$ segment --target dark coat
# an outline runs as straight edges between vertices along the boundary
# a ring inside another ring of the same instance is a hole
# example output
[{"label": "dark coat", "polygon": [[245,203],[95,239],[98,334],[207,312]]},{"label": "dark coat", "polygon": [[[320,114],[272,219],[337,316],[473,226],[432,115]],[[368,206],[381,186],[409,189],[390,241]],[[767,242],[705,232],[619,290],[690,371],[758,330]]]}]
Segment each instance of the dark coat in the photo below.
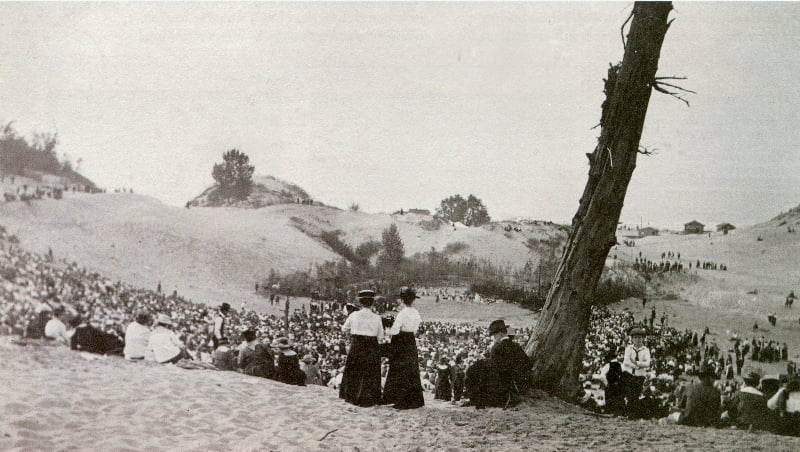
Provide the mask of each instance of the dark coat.
[{"label": "dark coat", "polygon": [[767,406],[767,400],[765,396],[759,392],[748,387],[736,392],[727,405],[727,410],[731,420],[736,425],[745,428],[751,426],[756,429],[770,431],[775,428],[774,416]]},{"label": "dark coat", "polygon": [[436,370],[437,374],[435,390],[435,399],[440,400],[450,401],[452,397],[451,370],[450,365],[439,365]]},{"label": "dark coat", "polygon": [[105,333],[98,329],[90,325],[77,327],[71,339],[71,349],[74,350],[98,354],[105,354],[117,350],[121,350],[124,345],[123,341],[113,335]]},{"label": "dark coat", "polygon": [[263,344],[256,344],[253,348],[245,347],[241,352],[240,361],[243,372],[248,375],[266,378],[274,378],[275,374],[274,354],[270,348]]},{"label": "dark coat", "polygon": [[532,363],[530,359],[521,347],[509,339],[503,339],[491,348],[488,359],[479,360],[468,369],[466,375],[466,389],[467,395],[476,406],[485,406],[504,407],[513,402],[515,398],[527,388],[530,379],[529,374]]},{"label": "dark coat", "polygon": [[217,369],[225,371],[235,371],[238,366],[234,355],[234,351],[228,348],[224,350],[220,347],[214,352],[213,361],[212,363]]},{"label": "dark coat", "polygon": [[721,396],[719,391],[710,384],[701,382],[695,383],[687,387],[679,404],[684,410],[679,417],[678,424],[696,426],[715,426],[719,424],[721,412]]},{"label": "dark coat", "polygon": [[292,351],[287,354],[281,353],[278,357],[278,365],[276,371],[275,378],[276,380],[287,384],[305,386],[306,375],[300,368],[298,355]]}]

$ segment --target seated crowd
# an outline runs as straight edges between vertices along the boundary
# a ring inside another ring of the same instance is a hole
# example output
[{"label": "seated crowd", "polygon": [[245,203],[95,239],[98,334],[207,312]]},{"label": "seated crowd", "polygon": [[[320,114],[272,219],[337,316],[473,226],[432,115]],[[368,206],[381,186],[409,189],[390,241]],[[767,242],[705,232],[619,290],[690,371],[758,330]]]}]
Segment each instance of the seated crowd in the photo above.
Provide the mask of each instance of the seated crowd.
[{"label": "seated crowd", "polygon": [[[583,401],[586,405],[609,414],[638,418],[662,418],[666,422],[702,426],[734,426],[747,429],[757,429],[795,435],[800,434],[800,379],[796,373],[794,363],[787,361],[787,373],[780,376],[765,376],[753,367],[742,368],[746,355],[752,361],[758,361],[758,351],[752,354],[751,342],[732,338],[734,344],[726,355],[713,340],[707,340],[708,328],[700,336],[695,332],[665,327],[643,328],[628,311],[616,315],[605,308],[593,308],[590,332],[587,336],[582,378],[586,391]],[[761,342],[754,338],[752,342],[758,347]],[[632,344],[625,345],[629,336]]]},{"label": "seated crowd", "polygon": [[[174,363],[190,360],[223,369],[298,385],[315,384],[338,388],[349,349],[343,327],[348,314],[337,303],[319,302],[312,311],[296,310],[287,326],[284,319],[247,310],[233,311],[226,302],[216,311],[177,296],[131,287],[70,263],[24,251],[7,240],[6,232],[0,227],[0,334],[50,339],[84,352],[124,355],[127,359]],[[638,418],[661,417],[688,424],[718,425],[724,422],[797,435],[800,424],[800,386],[793,374],[765,385],[755,371],[742,373],[742,363],[749,351],[751,360],[762,358],[765,340],[737,341],[726,355],[707,335],[663,326],[638,327],[630,313],[614,314],[604,307],[593,308],[581,377],[586,392],[585,403],[608,413]],[[510,395],[524,391],[525,373],[532,365],[519,354],[531,331],[511,329],[500,320],[487,327],[439,322],[421,322],[416,333],[420,378],[424,390],[434,393],[436,399],[456,402],[465,397],[476,407],[510,405]],[[750,396],[767,405],[771,417],[751,413]],[[487,385],[487,379],[495,379],[502,374],[502,384]],[[668,416],[672,408],[680,408],[684,414]],[[525,361],[525,366],[503,366],[514,361]],[[694,378],[702,381],[693,385],[683,384]],[[787,351],[771,355],[785,359]],[[704,415],[696,415],[700,403]],[[385,362],[382,377],[386,378]]]}]

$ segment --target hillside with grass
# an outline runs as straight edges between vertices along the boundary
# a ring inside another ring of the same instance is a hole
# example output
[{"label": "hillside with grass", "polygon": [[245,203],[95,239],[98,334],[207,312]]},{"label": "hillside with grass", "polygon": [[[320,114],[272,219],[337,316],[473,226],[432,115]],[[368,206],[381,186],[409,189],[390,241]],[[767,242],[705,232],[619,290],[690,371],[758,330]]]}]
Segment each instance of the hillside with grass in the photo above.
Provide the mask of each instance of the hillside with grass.
[{"label": "hillside with grass", "polygon": [[321,238],[324,234],[337,236],[341,242],[354,247],[367,241],[380,241],[383,230],[393,224],[397,226],[408,257],[435,249],[453,260],[473,257],[499,265],[518,268],[538,259],[542,251],[566,238],[566,228],[546,222],[516,222],[510,233],[502,222],[473,228],[438,222],[430,216],[413,214],[375,214],[348,211],[324,206],[292,203],[272,205],[257,209],[228,207],[206,208],[182,208],[166,205],[153,198],[129,193],[90,194],[72,193],[58,201],[46,199],[32,203],[0,203],[0,223],[19,238],[22,247],[42,253],[52,249],[55,257],[73,260],[90,269],[139,286],[153,288],[160,282],[167,293],[176,290],[196,301],[211,304],[227,301],[236,305],[245,302],[251,305],[263,304],[263,298],[254,293],[254,284],[264,280],[272,270],[285,274],[297,270],[307,270],[318,264],[344,258]]}]

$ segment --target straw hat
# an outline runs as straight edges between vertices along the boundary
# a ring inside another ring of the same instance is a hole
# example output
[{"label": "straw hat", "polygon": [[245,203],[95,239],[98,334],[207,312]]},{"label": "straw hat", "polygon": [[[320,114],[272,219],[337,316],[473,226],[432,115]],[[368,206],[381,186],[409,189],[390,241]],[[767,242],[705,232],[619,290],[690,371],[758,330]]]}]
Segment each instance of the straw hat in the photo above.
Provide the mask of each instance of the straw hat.
[{"label": "straw hat", "polygon": [[158,315],[157,319],[157,323],[160,324],[168,325],[172,326],[172,321],[170,317],[163,313]]}]

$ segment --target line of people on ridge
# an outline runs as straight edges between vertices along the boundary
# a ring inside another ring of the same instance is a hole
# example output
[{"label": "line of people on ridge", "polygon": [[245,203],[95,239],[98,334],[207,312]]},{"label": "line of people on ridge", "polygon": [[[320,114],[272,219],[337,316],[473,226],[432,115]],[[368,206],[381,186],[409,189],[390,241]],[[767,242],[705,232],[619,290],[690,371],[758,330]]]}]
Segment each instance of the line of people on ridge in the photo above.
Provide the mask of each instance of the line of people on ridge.
[{"label": "line of people on ridge", "polygon": [[[420,378],[417,347],[415,336],[422,320],[413,303],[417,296],[413,288],[403,287],[398,295],[404,307],[394,319],[383,319],[371,309],[375,300],[375,291],[363,290],[358,293],[357,299],[361,307],[353,307],[341,329],[350,335],[350,347],[338,396],[353,405],[367,407],[381,404],[390,405],[397,409],[412,409],[424,406],[423,389]],[[465,395],[469,400],[461,406],[473,406],[479,409],[487,407],[508,407],[518,402],[523,391],[527,388],[528,374],[532,366],[531,360],[519,345],[509,339],[507,326],[503,320],[495,320],[489,325],[488,334],[494,339],[485,359],[478,360],[466,370]],[[387,357],[389,364],[385,385],[381,389],[381,357]],[[391,337],[390,342],[386,343],[384,337],[387,326]]]}]

